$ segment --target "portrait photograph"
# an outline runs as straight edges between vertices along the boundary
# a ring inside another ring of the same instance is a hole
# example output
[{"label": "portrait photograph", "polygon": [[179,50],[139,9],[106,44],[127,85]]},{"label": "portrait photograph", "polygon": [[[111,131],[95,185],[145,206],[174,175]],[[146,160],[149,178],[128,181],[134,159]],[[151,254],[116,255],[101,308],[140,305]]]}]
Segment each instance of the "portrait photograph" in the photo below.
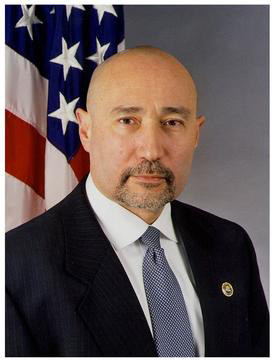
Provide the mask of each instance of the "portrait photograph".
[{"label": "portrait photograph", "polygon": [[151,4],[84,4],[5,5],[5,289],[5,357],[269,357],[269,5]]}]

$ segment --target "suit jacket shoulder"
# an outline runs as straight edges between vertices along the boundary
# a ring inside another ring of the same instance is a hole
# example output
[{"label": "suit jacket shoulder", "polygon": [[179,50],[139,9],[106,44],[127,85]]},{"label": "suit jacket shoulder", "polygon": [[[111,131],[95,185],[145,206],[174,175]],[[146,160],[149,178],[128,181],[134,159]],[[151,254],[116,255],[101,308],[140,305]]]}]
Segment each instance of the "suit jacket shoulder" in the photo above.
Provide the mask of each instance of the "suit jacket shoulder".
[{"label": "suit jacket shoulder", "polygon": [[217,235],[224,231],[237,231],[241,232],[246,233],[246,232],[242,226],[232,221],[218,216],[214,214],[189,204],[187,204],[176,200],[171,203],[173,212],[177,216],[185,216],[189,223],[194,223],[194,226],[199,226],[212,234]]},{"label": "suit jacket shoulder", "polygon": [[225,258],[229,262],[234,261],[238,262],[243,253],[247,253],[248,256],[254,257],[256,262],[256,256],[252,241],[244,228],[240,225],[232,221],[225,219],[206,211],[188,204],[177,201],[172,201],[172,217],[174,222],[183,234],[186,240],[190,234],[195,239],[194,242],[203,246],[210,252],[211,256],[214,254],[223,262]]}]

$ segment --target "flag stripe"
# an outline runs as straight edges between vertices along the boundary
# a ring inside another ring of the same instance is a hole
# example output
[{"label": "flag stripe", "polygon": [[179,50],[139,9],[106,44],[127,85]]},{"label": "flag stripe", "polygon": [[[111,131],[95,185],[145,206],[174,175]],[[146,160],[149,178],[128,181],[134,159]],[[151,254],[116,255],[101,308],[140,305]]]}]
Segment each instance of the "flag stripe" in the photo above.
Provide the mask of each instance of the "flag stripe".
[{"label": "flag stripe", "polygon": [[42,214],[45,210],[44,199],[35,193],[32,188],[27,185],[6,172],[5,177],[6,201],[6,214],[12,214],[12,216],[6,216],[6,231],[8,231],[16,226],[25,222],[31,219],[35,216]]},{"label": "flag stripe", "polygon": [[70,192],[71,192],[78,182],[76,177],[70,165],[66,160],[65,156],[62,152],[58,151],[59,150],[46,139],[46,152],[45,159],[46,157],[45,168],[45,202],[46,210],[53,206],[61,200]]},{"label": "flag stripe", "polygon": [[6,67],[5,71],[6,77],[6,91],[5,95],[6,99],[6,109],[25,121],[34,126],[40,134],[46,137],[48,89],[48,80],[41,76],[37,68],[28,60],[6,45],[5,49]]},{"label": "flag stripe", "polygon": [[[39,134],[35,128],[7,110],[6,111],[6,140],[5,144],[6,162],[6,171],[27,184],[40,196],[44,199],[44,181],[45,159],[45,138]],[[33,168],[33,172],[29,170]]]},{"label": "flag stripe", "polygon": [[70,160],[70,164],[76,176],[78,181],[80,181],[84,175],[86,175],[89,171],[90,167],[89,156],[89,155],[83,148],[81,144],[80,147],[78,151],[74,157]]}]

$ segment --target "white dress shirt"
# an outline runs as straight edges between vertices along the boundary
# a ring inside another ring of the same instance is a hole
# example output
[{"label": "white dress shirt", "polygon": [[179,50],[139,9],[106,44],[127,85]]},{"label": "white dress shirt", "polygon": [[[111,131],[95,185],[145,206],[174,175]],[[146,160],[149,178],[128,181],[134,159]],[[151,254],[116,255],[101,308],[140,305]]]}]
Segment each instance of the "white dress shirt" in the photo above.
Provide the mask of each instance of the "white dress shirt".
[{"label": "white dress shirt", "polygon": [[[153,335],[151,320],[146,297],[145,292],[142,274],[142,265],[145,253],[144,245],[138,240],[146,230],[149,225],[139,217],[105,196],[97,189],[89,173],[86,183],[86,190],[89,201],[95,213],[97,219],[106,236],[109,240],[121,263],[133,287],[148,323],[151,332]],[[199,300],[196,294],[194,280],[182,241],[178,242],[175,234],[171,217],[171,207],[169,202],[165,206],[160,215],[152,225],[161,231],[160,242],[161,246],[164,250],[166,258],[180,285],[185,301],[193,334],[194,339],[198,348],[199,356],[204,356],[204,337],[203,320]]]}]

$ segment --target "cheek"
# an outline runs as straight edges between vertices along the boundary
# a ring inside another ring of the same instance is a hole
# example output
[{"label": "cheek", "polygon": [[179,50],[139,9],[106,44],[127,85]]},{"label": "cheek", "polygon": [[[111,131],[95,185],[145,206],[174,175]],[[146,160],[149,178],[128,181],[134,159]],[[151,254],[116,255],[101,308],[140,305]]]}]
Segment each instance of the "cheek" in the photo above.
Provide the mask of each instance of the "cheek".
[{"label": "cheek", "polygon": [[117,136],[112,136],[114,135],[106,131],[100,131],[102,132],[93,133],[93,139],[91,139],[90,152],[91,164],[93,158],[94,169],[101,169],[104,173],[104,175],[108,178],[112,177],[113,179],[120,175],[124,168],[128,167],[128,159],[130,151],[130,143],[125,141]]},{"label": "cheek", "polygon": [[193,156],[193,150],[185,149],[186,150],[182,152],[177,154],[176,156],[173,160],[173,166],[175,174],[176,174],[180,177],[182,176],[191,165]]},{"label": "cheek", "polygon": [[183,138],[172,142],[169,147],[169,154],[176,169],[183,168],[184,165],[191,161],[195,148],[195,142],[192,136],[191,137]]},{"label": "cheek", "polygon": [[191,168],[192,161],[195,148],[193,143],[195,142],[191,141],[186,143],[182,143],[172,149],[172,171],[174,172],[176,183],[176,190],[178,194],[181,193],[188,179]]}]

